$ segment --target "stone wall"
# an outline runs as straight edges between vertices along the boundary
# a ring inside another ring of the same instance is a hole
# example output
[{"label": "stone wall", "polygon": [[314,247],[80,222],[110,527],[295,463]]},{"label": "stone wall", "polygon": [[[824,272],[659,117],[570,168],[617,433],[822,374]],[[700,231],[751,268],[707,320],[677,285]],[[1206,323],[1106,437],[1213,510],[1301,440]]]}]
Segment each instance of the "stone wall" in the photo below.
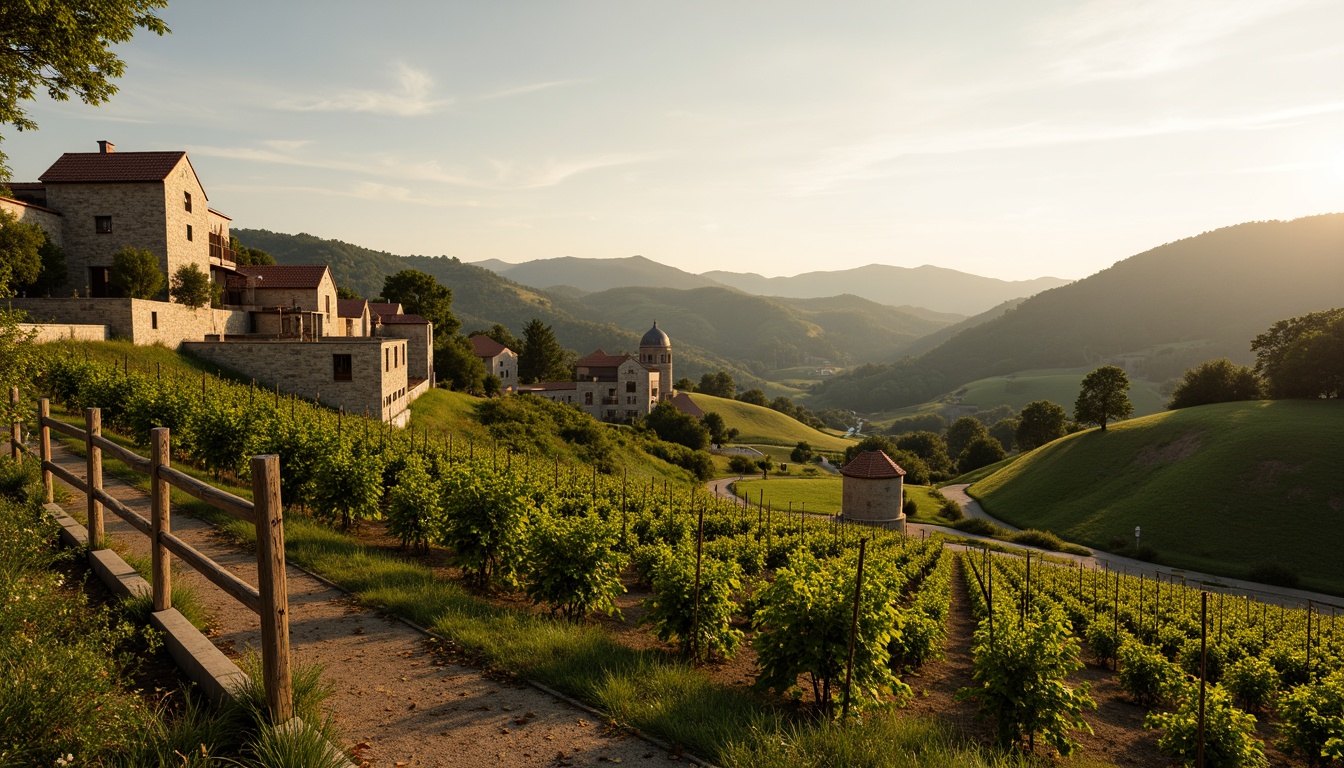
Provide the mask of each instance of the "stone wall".
[{"label": "stone wall", "polygon": [[[181,267],[188,264],[195,264],[205,273],[210,273],[209,250],[209,234],[212,224],[218,226],[219,220],[209,212],[206,195],[188,159],[184,156],[159,186],[162,194],[159,217],[165,229],[166,254],[165,273],[169,278]],[[191,210],[187,211],[185,193],[191,195]]]},{"label": "stone wall", "polygon": [[883,523],[904,533],[905,516],[902,510],[903,498],[903,478],[868,479],[844,476],[842,480],[842,515],[845,519],[854,521]]},{"label": "stone wall", "polygon": [[44,208],[13,199],[0,197],[0,209],[14,215],[18,221],[37,225],[42,228],[52,242],[63,247],[62,232],[61,233],[62,219],[60,214]]},{"label": "stone wall", "polygon": [[378,331],[380,337],[406,339],[409,368],[409,376],[412,378],[434,380],[433,365],[434,357],[432,324],[410,324],[396,323],[380,325]]},{"label": "stone wall", "polygon": [[[81,296],[88,296],[91,266],[110,267],[115,253],[125,247],[145,248],[159,257],[161,270],[168,276],[168,239],[165,222],[163,183],[113,183],[109,184],[46,184],[48,206],[62,213],[62,235],[68,270],[67,288],[78,289]],[[112,229],[110,233],[97,233],[95,227],[95,216],[110,216]]]},{"label": "stone wall", "polygon": [[[385,421],[400,423],[405,422],[411,392],[407,388],[406,365],[384,370],[384,355],[394,346],[404,347],[404,340],[344,339],[330,337],[318,342],[263,340],[241,340],[190,342],[182,345],[182,350],[256,379],[259,384],[311,399],[333,408],[344,408],[348,413],[378,415]],[[352,381],[335,381],[333,355],[350,354],[352,364]]]},{"label": "stone wall", "polygon": [[37,324],[19,323],[19,329],[26,333],[35,333],[32,339],[35,343],[44,343],[62,340],[93,341],[102,341],[108,339],[108,330],[106,325],[48,324]]},{"label": "stone wall", "polygon": [[50,322],[68,324],[105,326],[111,336],[128,338],[140,345],[160,343],[174,349],[186,341],[200,341],[208,334],[239,334],[248,332],[249,319],[246,311],[203,308],[194,310],[183,305],[157,301],[131,299],[45,298],[10,299],[11,307],[27,311],[30,320],[39,323]]}]

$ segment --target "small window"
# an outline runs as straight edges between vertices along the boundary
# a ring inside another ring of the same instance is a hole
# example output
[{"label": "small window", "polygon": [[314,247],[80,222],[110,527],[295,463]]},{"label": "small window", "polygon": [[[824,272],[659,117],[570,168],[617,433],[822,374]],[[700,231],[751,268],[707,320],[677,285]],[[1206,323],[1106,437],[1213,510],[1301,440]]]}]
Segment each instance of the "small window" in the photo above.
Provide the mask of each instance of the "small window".
[{"label": "small window", "polygon": [[191,193],[188,191],[184,191],[184,207],[186,212],[192,212],[192,202]]},{"label": "small window", "polygon": [[385,372],[390,371],[390,350],[385,349]]},{"label": "small window", "polygon": [[352,355],[348,354],[333,354],[333,379],[336,381],[352,381],[353,376]]},{"label": "small window", "polygon": [[584,404],[591,406],[593,403],[593,392],[584,392]]},{"label": "small window", "polygon": [[112,233],[112,216],[95,216],[95,232],[98,234],[108,234]]},{"label": "small window", "polygon": [[331,310],[331,299],[330,295],[325,297],[325,313],[330,316]]},{"label": "small window", "polygon": [[158,329],[159,326],[158,321],[158,314],[157,311],[151,312],[151,329]]},{"label": "small window", "polygon": [[626,393],[632,393],[636,392],[636,382],[632,381],[628,381],[626,384]]},{"label": "small window", "polygon": [[189,223],[186,227],[186,238],[189,242],[193,240],[193,227]]}]

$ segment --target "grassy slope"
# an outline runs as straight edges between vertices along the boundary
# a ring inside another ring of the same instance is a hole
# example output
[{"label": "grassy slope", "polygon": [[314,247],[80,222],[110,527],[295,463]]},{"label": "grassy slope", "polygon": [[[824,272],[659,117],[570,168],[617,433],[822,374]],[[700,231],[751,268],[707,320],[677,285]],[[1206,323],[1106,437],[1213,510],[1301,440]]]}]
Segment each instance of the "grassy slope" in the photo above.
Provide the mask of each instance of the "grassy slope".
[{"label": "grassy slope", "polygon": [[701,408],[707,412],[717,412],[722,416],[729,428],[737,428],[740,433],[736,442],[794,446],[800,441],[807,441],[815,448],[826,450],[844,450],[852,441],[813,429],[790,417],[771,409],[734,400],[691,392],[690,397]]},{"label": "grassy slope", "polygon": [[[1082,379],[1092,368],[1050,369],[1026,371],[976,380],[959,389],[961,405],[976,405],[985,410],[1001,404],[1008,404],[1019,412],[1027,403],[1037,400],[1049,400],[1071,410],[1079,391]],[[1157,391],[1158,383],[1131,378],[1130,400],[1134,405],[1134,416],[1141,416],[1161,412],[1165,405],[1165,398]]]},{"label": "grassy slope", "polygon": [[1256,563],[1277,562],[1297,572],[1305,587],[1344,593],[1344,475],[1338,471],[1338,456],[1344,452],[1344,401],[1270,401],[1214,405],[1169,412],[1112,425],[1105,434],[1095,429],[1069,436],[1032,452],[970,487],[990,513],[1018,526],[1047,529],[1076,542],[1106,548],[1112,540],[1132,541],[1134,525],[1142,526],[1142,543],[1155,549],[1163,562],[1243,578]]}]

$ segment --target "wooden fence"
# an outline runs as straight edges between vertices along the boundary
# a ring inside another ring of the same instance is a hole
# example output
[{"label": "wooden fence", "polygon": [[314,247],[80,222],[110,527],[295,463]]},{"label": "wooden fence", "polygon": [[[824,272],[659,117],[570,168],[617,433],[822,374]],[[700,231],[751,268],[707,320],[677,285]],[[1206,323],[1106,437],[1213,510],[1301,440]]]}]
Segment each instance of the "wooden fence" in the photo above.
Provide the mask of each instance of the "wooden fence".
[{"label": "wooden fence", "polygon": [[[151,429],[151,458],[142,457],[103,437],[99,408],[86,408],[84,429],[51,418],[48,398],[38,402],[38,453],[46,502],[53,502],[53,477],[58,477],[87,495],[88,542],[91,549],[104,548],[104,509],[109,510],[151,540],[151,594],[154,612],[171,609],[171,568],[174,555],[261,617],[263,675],[268,707],[276,723],[289,721],[293,716],[284,539],[278,455],[263,455],[250,458],[254,501],[249,501],[213,487],[170,467],[170,437],[168,428]],[[240,520],[255,525],[259,584],[255,588],[172,533],[170,494],[172,486]],[[137,472],[150,476],[151,518],[146,519],[103,490],[102,457],[105,451]],[[82,440],[87,450],[85,479],[52,462],[51,430]],[[19,411],[19,390],[14,387],[9,395],[15,416],[10,429],[11,456],[17,461],[32,450],[23,443]]]}]

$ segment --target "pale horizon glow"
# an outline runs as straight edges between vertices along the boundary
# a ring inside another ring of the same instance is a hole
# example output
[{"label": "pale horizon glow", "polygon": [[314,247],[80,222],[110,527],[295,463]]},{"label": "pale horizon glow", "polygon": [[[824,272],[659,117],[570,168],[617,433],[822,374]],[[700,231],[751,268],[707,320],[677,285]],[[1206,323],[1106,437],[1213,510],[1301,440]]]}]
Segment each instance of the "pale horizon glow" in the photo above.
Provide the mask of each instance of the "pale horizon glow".
[{"label": "pale horizon glow", "polygon": [[15,181],[33,180],[63,152],[96,151],[96,139],[112,140],[120,151],[187,149],[214,207],[233,217],[235,227],[309,233],[395,253],[457,256],[464,261],[644,257],[692,272],[727,270],[779,276],[881,263],[912,268],[927,264],[1005,279],[1080,278],[1166,242],[1240,222],[1344,212],[1344,4],[1323,0],[1034,0],[1011,4],[958,0],[935,4],[871,2],[743,4],[471,3],[236,2],[224,7],[174,0],[162,14],[174,33],[161,39],[144,33],[118,49],[128,64],[117,95],[101,108],[42,99],[31,104],[39,131],[3,133]]}]

